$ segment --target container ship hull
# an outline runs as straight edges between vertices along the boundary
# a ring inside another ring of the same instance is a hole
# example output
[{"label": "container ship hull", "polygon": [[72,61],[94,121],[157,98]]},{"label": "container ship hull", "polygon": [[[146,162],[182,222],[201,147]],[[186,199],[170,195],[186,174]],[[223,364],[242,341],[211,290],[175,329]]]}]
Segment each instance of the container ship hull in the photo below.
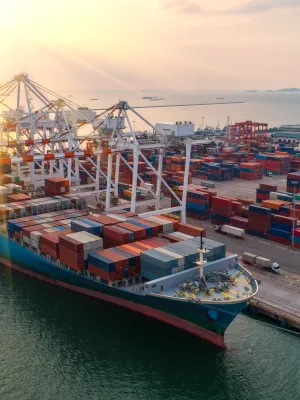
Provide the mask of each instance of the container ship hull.
[{"label": "container ship hull", "polygon": [[[221,347],[225,347],[224,336],[225,330],[235,318],[247,305],[247,300],[243,299],[225,304],[212,305],[176,300],[175,299],[141,293],[107,285],[77,273],[66,268],[63,268],[16,242],[1,234],[0,235],[0,263],[11,268],[43,281],[124,307],[164,322],[186,331]],[[217,310],[217,318],[212,318],[210,312],[211,309]]]}]

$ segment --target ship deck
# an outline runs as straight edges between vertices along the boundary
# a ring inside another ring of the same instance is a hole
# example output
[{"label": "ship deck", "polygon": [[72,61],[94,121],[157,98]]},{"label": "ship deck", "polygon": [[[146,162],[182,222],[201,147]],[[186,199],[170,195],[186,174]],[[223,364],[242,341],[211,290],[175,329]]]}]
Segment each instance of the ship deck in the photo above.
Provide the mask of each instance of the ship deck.
[{"label": "ship deck", "polygon": [[215,269],[211,271],[207,270],[204,275],[206,279],[200,278],[200,272],[199,268],[195,268],[189,273],[181,273],[174,277],[170,276],[159,280],[147,282],[145,289],[149,294],[153,294],[174,299],[183,300],[204,302],[205,301],[210,302],[214,301],[227,302],[238,302],[244,299],[249,299],[257,290],[257,285],[251,274],[240,264],[237,263],[226,268]]},{"label": "ship deck", "polygon": [[[190,299],[205,301],[203,300],[212,301],[210,300],[218,301],[233,300],[237,301],[250,296],[253,292],[251,281],[251,276],[244,272],[239,268],[233,268],[229,271],[228,276],[229,280],[224,282],[217,282],[210,279],[206,280],[207,290],[199,290],[198,288],[194,288],[190,285],[191,281],[185,282],[186,286],[182,284],[173,289],[169,289],[163,294],[170,297],[185,298],[192,298]],[[225,286],[221,284],[225,282]]]}]

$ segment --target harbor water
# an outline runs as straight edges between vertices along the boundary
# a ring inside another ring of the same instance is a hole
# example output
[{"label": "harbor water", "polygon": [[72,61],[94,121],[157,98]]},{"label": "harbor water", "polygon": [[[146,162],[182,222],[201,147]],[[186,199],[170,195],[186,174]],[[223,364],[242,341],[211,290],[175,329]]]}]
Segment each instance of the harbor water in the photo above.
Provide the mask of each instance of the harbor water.
[{"label": "harbor water", "polygon": [[112,400],[116,399],[145,400],[187,399],[192,400],[270,399],[275,400],[299,398],[300,388],[300,337],[241,314],[229,328],[226,335],[227,350],[221,350],[184,332],[133,312],[41,282],[0,265],[0,400]]},{"label": "harbor water", "polygon": [[[136,110],[153,123],[160,122],[191,121],[195,124],[195,128],[199,128],[207,126],[217,126],[219,123],[221,130],[227,123],[227,116],[232,123],[248,120],[268,123],[270,127],[277,127],[283,124],[300,124],[299,112],[300,104],[300,92],[275,92],[219,91],[196,91],[192,92],[160,91],[151,91],[147,92],[135,91],[99,91],[90,92],[65,92],[61,95],[68,96],[73,96],[69,99],[78,104],[92,108],[98,108],[109,107],[121,100],[127,100],[131,106],[150,106],[154,108],[140,109]],[[204,106],[156,108],[154,106],[176,104],[212,103],[216,102],[223,103],[235,101],[244,102],[244,104],[236,104]],[[141,122],[138,117],[132,119],[135,123],[136,129],[150,129]],[[151,101],[141,99],[145,96],[157,96],[164,99],[160,101]],[[56,90],[60,93],[59,89]]]}]

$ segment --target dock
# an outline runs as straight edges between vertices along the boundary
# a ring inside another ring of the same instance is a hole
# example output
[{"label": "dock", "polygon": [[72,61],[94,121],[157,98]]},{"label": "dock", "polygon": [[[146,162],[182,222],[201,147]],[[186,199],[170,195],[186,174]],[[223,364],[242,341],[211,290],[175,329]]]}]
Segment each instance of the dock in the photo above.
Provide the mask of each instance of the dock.
[{"label": "dock", "polygon": [[267,317],[273,320],[278,322],[282,327],[296,329],[294,330],[300,331],[300,314],[292,310],[289,311],[280,306],[258,296],[253,298],[252,298],[249,304],[247,311],[253,315],[262,315]]},{"label": "dock", "polygon": [[246,267],[252,274],[256,280],[261,282],[259,286],[258,294],[251,299],[249,303],[248,310],[252,315],[262,315],[275,321],[282,327],[287,328],[291,328],[300,331],[300,275],[293,274],[282,270],[280,274],[276,274],[247,265]]}]

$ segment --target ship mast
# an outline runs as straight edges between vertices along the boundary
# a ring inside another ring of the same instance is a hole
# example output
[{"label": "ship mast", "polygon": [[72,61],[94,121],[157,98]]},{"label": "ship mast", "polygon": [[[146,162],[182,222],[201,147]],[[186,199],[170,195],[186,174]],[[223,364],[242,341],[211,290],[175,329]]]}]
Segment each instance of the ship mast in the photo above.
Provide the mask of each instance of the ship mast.
[{"label": "ship mast", "polygon": [[199,267],[200,278],[206,279],[204,277],[204,264],[208,261],[204,260],[204,254],[208,253],[210,251],[205,248],[203,250],[203,242],[202,233],[201,231],[200,242],[200,246],[198,250],[199,250],[199,259],[196,263]]}]

